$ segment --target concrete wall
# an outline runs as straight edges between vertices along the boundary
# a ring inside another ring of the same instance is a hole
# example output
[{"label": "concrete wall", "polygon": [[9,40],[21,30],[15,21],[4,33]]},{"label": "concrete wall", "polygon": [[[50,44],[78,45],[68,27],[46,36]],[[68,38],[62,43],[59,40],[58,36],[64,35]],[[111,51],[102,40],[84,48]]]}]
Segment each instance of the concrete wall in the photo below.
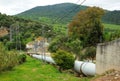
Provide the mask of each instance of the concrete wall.
[{"label": "concrete wall", "polygon": [[110,70],[111,69],[119,70],[120,72],[120,39],[116,40],[110,42],[98,44],[97,48],[96,61],[96,72],[97,74],[101,74],[105,72],[106,71]]}]

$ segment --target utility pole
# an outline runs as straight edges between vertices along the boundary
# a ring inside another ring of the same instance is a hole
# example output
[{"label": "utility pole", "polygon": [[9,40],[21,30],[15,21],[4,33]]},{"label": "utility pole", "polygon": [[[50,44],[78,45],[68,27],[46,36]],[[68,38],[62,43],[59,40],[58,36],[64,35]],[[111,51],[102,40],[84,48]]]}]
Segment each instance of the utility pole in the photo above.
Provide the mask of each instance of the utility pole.
[{"label": "utility pole", "polygon": [[13,32],[12,34],[13,30],[11,25],[10,27],[10,38],[9,36],[10,40],[11,43],[13,39],[12,38]]},{"label": "utility pole", "polygon": [[18,22],[16,28],[17,26],[16,30],[17,28],[16,33],[16,37],[18,34],[18,39],[17,37],[18,41],[17,39],[19,46],[18,44],[19,48],[19,51],[21,51],[21,44],[20,31],[20,27]]},{"label": "utility pole", "polygon": [[42,34],[43,38],[42,43],[42,52],[43,60],[47,59],[46,58],[45,49],[45,36],[44,27],[46,26],[42,25]]},{"label": "utility pole", "polygon": [[68,25],[70,24],[67,24],[66,31],[66,36],[68,36],[68,31],[69,33]]},{"label": "utility pole", "polygon": [[[9,29],[10,31],[9,38],[11,46],[13,43],[13,27],[14,26],[10,25],[10,29]],[[9,49],[10,50],[13,48],[10,46]]]},{"label": "utility pole", "polygon": [[18,24],[18,29],[19,41],[19,45],[20,47],[19,48],[21,52],[21,39],[20,35],[21,37],[20,33],[21,34],[20,30],[20,26]]},{"label": "utility pole", "polygon": [[[10,42],[15,44],[15,48],[16,50],[19,49],[21,52],[21,45],[20,36],[19,27],[19,23],[17,22],[13,24],[10,26],[10,35],[9,39],[10,37]],[[14,36],[14,40],[13,42],[13,38]],[[19,44],[19,45],[18,46],[18,44]],[[18,47],[19,47],[20,48],[18,48]]]},{"label": "utility pole", "polygon": [[34,51],[37,55],[37,47],[38,49],[37,41],[35,41],[34,46]]},{"label": "utility pole", "polygon": [[17,38],[18,30],[18,26],[16,26],[15,29],[15,37],[16,47],[16,51],[18,47],[17,46],[17,40],[18,42]]}]

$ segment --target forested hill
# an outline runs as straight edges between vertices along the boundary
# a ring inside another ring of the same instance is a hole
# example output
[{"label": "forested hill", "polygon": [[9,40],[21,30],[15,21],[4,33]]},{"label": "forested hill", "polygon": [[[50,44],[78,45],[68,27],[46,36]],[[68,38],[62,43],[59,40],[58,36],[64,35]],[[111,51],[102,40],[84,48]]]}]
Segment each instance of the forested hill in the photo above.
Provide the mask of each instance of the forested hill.
[{"label": "forested hill", "polygon": [[38,6],[29,10],[26,11],[17,15],[17,16],[30,19],[38,20],[42,21],[46,21],[46,19],[49,23],[49,21],[53,22],[57,21],[58,22],[63,22],[61,23],[66,22],[67,22],[71,20],[76,13],[81,10],[83,10],[88,7],[84,6],[80,6],[72,3],[63,3],[61,4],[52,5],[44,6]]},{"label": "forested hill", "polygon": [[[54,33],[51,25],[50,27],[49,25],[34,21],[25,19],[12,16],[10,16],[3,14],[0,13],[0,42],[3,42],[8,48],[9,49],[16,49],[16,45],[19,45],[20,43],[19,41],[21,41],[21,44],[23,51],[25,48],[26,43],[27,43],[34,40],[36,38],[40,36],[43,36],[43,32],[42,30],[44,25],[44,37],[49,38],[47,37],[51,37],[52,39],[52,35],[54,38]],[[11,34],[12,41],[10,41],[10,37],[9,39],[10,35],[8,34]]]},{"label": "forested hill", "polygon": [[120,25],[120,10],[116,10],[114,11],[110,11],[106,12],[106,13],[103,17],[103,21],[107,23],[116,24]]},{"label": "forested hill", "polygon": [[[76,4],[70,3],[64,3],[60,4],[53,5],[43,6],[38,6],[36,7],[26,11],[19,14],[17,14],[17,16],[25,18],[30,19],[38,20],[42,22],[46,22],[53,23],[57,21],[58,22],[66,23],[70,21],[71,21],[71,20],[77,13],[78,12],[81,10],[83,10],[87,8],[87,6],[81,6]],[[120,11],[106,11],[106,13],[103,18],[103,21],[108,23],[119,24],[120,24],[120,18],[119,20],[120,16]]]}]

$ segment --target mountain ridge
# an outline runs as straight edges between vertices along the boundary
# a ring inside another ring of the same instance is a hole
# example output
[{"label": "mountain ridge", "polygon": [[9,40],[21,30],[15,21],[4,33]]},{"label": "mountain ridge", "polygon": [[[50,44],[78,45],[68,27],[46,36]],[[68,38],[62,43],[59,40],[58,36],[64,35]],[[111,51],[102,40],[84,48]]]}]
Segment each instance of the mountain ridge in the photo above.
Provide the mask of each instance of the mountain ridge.
[{"label": "mountain ridge", "polygon": [[[49,23],[57,22],[62,23],[66,23],[70,22],[73,18],[80,10],[83,10],[89,7],[87,6],[83,6],[82,4],[82,6],[72,3],[63,3],[59,4],[52,5],[42,6],[37,6],[31,9],[18,14],[16,16],[24,18],[29,19],[40,21],[46,22],[47,20],[48,22]],[[114,11],[111,11],[105,10],[106,12],[107,13],[103,16],[102,21],[107,23],[120,24],[120,18],[119,20],[120,16],[120,12],[119,10],[117,11],[118,10]],[[113,19],[115,20],[112,20]]]},{"label": "mountain ridge", "polygon": [[[53,21],[59,19],[57,18],[62,18],[65,14],[69,14],[67,13],[70,12],[69,16],[67,15],[69,17],[67,17],[62,21],[68,21],[72,19],[74,15],[72,14],[76,14],[78,11],[83,10],[88,7],[86,6],[81,6],[71,3],[61,3],[63,4],[59,4],[44,6],[38,6],[26,11],[22,13],[16,15],[19,17],[30,19],[37,20],[41,20],[40,17],[45,17],[51,19]],[[77,8],[78,7],[80,8]],[[75,9],[76,8],[78,9]]]}]

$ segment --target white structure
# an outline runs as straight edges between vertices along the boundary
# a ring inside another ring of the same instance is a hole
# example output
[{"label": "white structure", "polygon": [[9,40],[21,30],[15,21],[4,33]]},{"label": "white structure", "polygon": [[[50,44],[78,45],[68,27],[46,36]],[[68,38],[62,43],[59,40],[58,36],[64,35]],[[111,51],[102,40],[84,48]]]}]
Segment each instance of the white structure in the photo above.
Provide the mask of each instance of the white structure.
[{"label": "white structure", "polygon": [[74,64],[74,70],[79,73],[82,73],[87,76],[94,76],[96,72],[95,68],[96,68],[94,63],[88,62],[78,61],[76,60]]},{"label": "white structure", "polygon": [[50,56],[38,55],[33,54],[32,57],[43,60],[47,62],[55,64],[55,62]]}]

